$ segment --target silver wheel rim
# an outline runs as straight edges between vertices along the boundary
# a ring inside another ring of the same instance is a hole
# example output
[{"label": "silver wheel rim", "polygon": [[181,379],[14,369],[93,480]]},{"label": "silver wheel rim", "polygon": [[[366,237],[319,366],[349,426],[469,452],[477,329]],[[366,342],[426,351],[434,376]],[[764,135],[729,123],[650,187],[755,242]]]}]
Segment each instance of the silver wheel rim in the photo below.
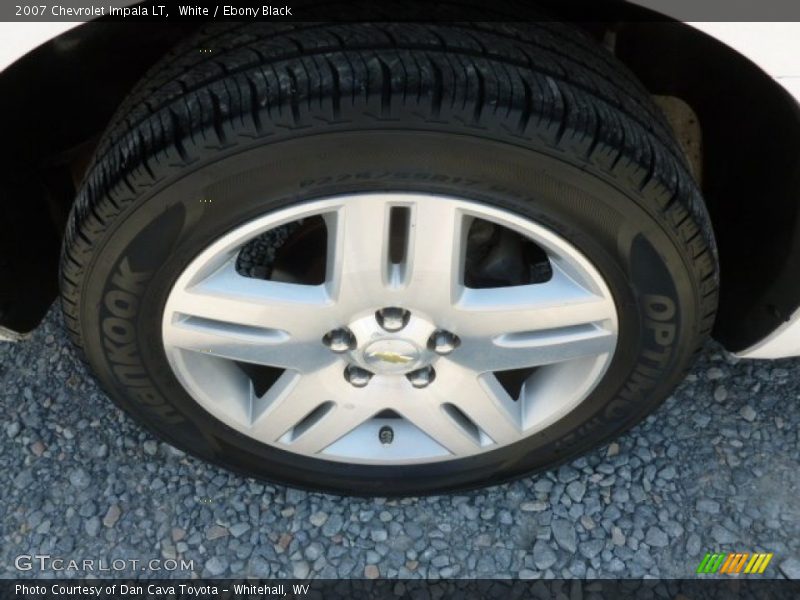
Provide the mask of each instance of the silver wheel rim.
[{"label": "silver wheel rim", "polygon": [[[406,193],[384,193],[330,197],[270,213],[237,227],[202,251],[179,276],[166,302],[162,326],[163,343],[170,366],[185,389],[206,411],[233,429],[260,442],[309,457],[363,464],[413,464],[457,459],[501,448],[539,432],[578,408],[603,377],[616,349],[618,320],[611,293],[597,269],[573,245],[547,228],[507,211],[455,197]],[[323,218],[328,233],[325,282],[317,286],[244,277],[235,268],[241,246],[267,231],[314,215]],[[467,288],[463,279],[468,229],[476,218],[509,229],[533,242],[547,254],[552,274],[546,282],[503,287]],[[397,206],[406,211],[405,251],[401,262],[389,260],[390,220]],[[264,365],[284,370],[269,389],[259,395],[238,363]],[[533,368],[514,397],[500,382],[498,372]]]}]

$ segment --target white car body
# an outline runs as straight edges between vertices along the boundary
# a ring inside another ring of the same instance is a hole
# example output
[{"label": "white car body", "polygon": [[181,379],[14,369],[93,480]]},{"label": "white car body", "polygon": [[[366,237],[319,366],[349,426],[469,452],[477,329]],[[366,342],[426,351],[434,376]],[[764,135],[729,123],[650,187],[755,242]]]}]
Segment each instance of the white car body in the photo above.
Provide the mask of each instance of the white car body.
[{"label": "white car body", "polygon": [[[751,61],[788,91],[800,103],[800,62],[797,58],[800,53],[800,23],[792,22],[689,22],[688,24],[725,44]],[[2,22],[0,28],[0,72],[40,45],[73,28],[80,26],[81,22],[24,22],[18,23]],[[800,355],[800,310],[796,310],[790,319],[762,340],[737,354],[744,358],[773,359]],[[632,0],[631,3],[654,9],[668,17],[679,17],[670,12],[670,3],[657,0]],[[19,335],[0,327],[0,339],[11,340],[19,339]]]}]

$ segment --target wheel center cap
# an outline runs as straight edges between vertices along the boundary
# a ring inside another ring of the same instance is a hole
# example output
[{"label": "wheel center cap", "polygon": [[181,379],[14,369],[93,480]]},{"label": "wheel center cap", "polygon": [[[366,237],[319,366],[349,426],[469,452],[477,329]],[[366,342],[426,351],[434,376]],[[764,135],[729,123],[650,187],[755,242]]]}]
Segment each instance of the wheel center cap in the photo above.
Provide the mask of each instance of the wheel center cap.
[{"label": "wheel center cap", "polygon": [[404,373],[414,370],[421,358],[421,351],[414,343],[404,339],[392,338],[384,338],[372,342],[366,346],[363,352],[363,360],[375,373]]}]

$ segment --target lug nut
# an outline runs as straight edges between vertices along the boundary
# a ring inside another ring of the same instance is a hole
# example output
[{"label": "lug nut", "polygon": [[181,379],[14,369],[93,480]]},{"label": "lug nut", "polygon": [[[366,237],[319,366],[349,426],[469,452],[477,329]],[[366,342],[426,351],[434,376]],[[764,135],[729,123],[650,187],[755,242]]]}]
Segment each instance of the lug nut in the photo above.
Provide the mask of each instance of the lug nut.
[{"label": "lug nut", "polygon": [[354,335],[347,329],[341,328],[333,330],[325,335],[323,338],[323,343],[332,351],[336,353],[343,353],[355,348],[356,344]]},{"label": "lug nut", "polygon": [[423,388],[430,384],[435,378],[435,372],[432,366],[427,366],[409,373],[405,376],[415,388]]},{"label": "lug nut", "polygon": [[359,388],[366,386],[369,382],[372,376],[372,373],[359,367],[353,365],[349,365],[344,372],[345,379],[352,385]]},{"label": "lug nut", "polygon": [[433,333],[430,338],[428,344],[429,348],[438,354],[443,355],[450,354],[460,344],[460,340],[456,335],[444,330],[438,330]]},{"label": "lug nut", "polygon": [[383,329],[390,332],[398,331],[404,328],[407,324],[410,318],[410,312],[404,309],[397,307],[387,307],[376,312],[376,320]]}]

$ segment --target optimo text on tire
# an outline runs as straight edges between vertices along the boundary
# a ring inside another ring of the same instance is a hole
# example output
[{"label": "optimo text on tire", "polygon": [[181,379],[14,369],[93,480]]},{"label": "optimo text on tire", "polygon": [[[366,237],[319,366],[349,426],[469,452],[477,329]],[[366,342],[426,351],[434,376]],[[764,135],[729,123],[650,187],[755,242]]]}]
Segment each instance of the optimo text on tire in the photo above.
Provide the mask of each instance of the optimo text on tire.
[{"label": "optimo text on tire", "polygon": [[293,485],[356,494],[419,494],[487,485],[552,466],[617,435],[647,415],[675,387],[714,322],[718,286],[714,243],[703,201],[666,123],[639,84],[606,52],[578,30],[553,23],[516,25],[300,24],[257,23],[210,27],[184,43],[150,71],[124,103],[101,141],[72,213],[62,260],[63,307],[68,327],[100,381],[119,405],[169,443],[229,468]]}]

